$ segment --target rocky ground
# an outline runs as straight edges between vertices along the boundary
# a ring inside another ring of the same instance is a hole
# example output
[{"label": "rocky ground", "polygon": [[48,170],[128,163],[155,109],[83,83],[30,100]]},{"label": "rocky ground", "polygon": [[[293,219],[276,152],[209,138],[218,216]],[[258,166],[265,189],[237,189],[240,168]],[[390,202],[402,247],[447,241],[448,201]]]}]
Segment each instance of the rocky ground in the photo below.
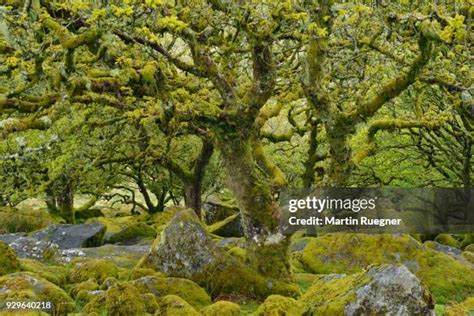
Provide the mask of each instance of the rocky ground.
[{"label": "rocky ground", "polygon": [[[55,315],[383,315],[467,315],[474,307],[474,247],[472,235],[461,236],[439,235],[433,240],[425,240],[425,236],[390,235],[336,234],[312,237],[299,232],[292,237],[291,251],[293,279],[285,281],[270,279],[256,273],[245,265],[245,253],[239,218],[234,208],[218,209],[212,203],[208,203],[205,216],[205,224],[201,223],[192,211],[174,207],[167,208],[165,212],[151,216],[101,216],[87,219],[81,224],[65,225],[41,210],[29,211],[1,210],[0,259],[0,301],[13,300],[51,301],[55,308]],[[47,311],[26,313],[23,315],[49,315]],[[0,315],[16,315],[16,312],[4,312]]]}]

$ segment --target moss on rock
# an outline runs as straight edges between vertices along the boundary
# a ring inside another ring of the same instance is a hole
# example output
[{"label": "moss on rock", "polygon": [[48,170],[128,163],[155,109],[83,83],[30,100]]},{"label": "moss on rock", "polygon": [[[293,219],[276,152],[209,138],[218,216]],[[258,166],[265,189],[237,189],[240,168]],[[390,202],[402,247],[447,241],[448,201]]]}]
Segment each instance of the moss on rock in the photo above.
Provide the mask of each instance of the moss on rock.
[{"label": "moss on rock", "polygon": [[254,314],[256,316],[271,316],[290,315],[295,316],[302,315],[303,311],[302,304],[295,300],[295,299],[278,295],[271,295],[259,306],[257,310]]},{"label": "moss on rock", "polygon": [[0,276],[18,271],[20,270],[20,264],[18,260],[14,251],[5,243],[1,241],[0,242]]},{"label": "moss on rock", "polygon": [[330,234],[312,239],[303,252],[293,254],[294,258],[300,261],[307,271],[316,274],[341,273],[353,273],[361,271],[371,264],[404,264],[427,286],[439,304],[444,304],[452,300],[459,302],[474,294],[474,270],[469,266],[460,262],[448,255],[431,249],[420,243],[408,235],[397,235],[384,234],[372,235],[343,233],[345,234]]},{"label": "moss on rock", "polygon": [[474,252],[468,251],[464,251],[463,253],[463,257],[471,263],[474,264]]},{"label": "moss on rock", "polygon": [[91,278],[91,279],[88,280],[74,285],[70,290],[70,294],[72,297],[76,297],[78,294],[80,292],[85,290],[86,291],[93,291],[99,289],[99,285],[96,281],[96,280]]},{"label": "moss on rock", "polygon": [[184,300],[178,296],[174,295],[168,295],[164,297],[159,301],[159,308],[154,315],[159,316],[163,315],[172,316],[184,316],[182,315],[191,316],[196,316],[200,315],[193,307]]},{"label": "moss on rock", "polygon": [[107,260],[103,259],[97,260],[88,260],[75,262],[72,270],[70,276],[71,281],[74,283],[78,283],[86,281],[92,278],[96,280],[100,285],[107,277],[118,277],[119,270],[117,266],[113,263]]},{"label": "moss on rock", "polygon": [[452,235],[448,234],[440,234],[436,236],[434,240],[435,241],[441,244],[456,248],[459,248],[460,246],[460,245],[459,241],[455,239]]},{"label": "moss on rock", "polygon": [[473,312],[474,314],[474,297],[469,297],[464,301],[460,303],[452,305],[446,306],[444,313],[445,316],[451,316],[472,315]]},{"label": "moss on rock", "polygon": [[246,254],[246,250],[239,247],[234,247],[229,250],[228,249],[228,253],[232,256],[236,258],[242,262],[245,262]]},{"label": "moss on rock", "polygon": [[59,223],[59,221],[51,215],[44,209],[29,209],[9,208],[0,208],[0,221],[2,224],[0,228],[0,234],[6,233],[27,232],[31,232],[45,227],[51,224]]},{"label": "moss on rock", "polygon": [[144,239],[151,239],[155,238],[157,234],[156,230],[152,227],[144,223],[137,223],[126,227],[110,237],[108,241],[110,243],[132,244]]},{"label": "moss on rock", "polygon": [[64,315],[74,310],[74,302],[63,290],[54,284],[40,277],[28,272],[18,272],[0,277],[0,301],[13,300],[49,301],[53,302],[56,312],[60,315]]},{"label": "moss on rock", "polygon": [[[161,235],[155,242],[149,254],[144,257],[138,265],[138,267],[154,269],[175,277],[191,279],[206,289],[213,297],[222,294],[234,294],[265,297],[271,294],[280,294],[286,296],[296,296],[300,294],[299,289],[295,285],[282,280],[277,280],[265,277],[245,265],[240,261],[216,246],[215,242],[211,239],[208,233],[192,210],[184,209],[173,218]],[[272,258],[268,258],[270,265]]]},{"label": "moss on rock", "polygon": [[182,298],[196,309],[199,310],[211,304],[211,299],[205,290],[191,280],[170,277],[168,278],[164,278],[156,276],[146,276],[132,282],[140,293],[151,293],[158,297],[163,297],[167,295],[176,295]]},{"label": "moss on rock", "polygon": [[217,302],[209,306],[208,306],[201,310],[201,314],[204,316],[239,316],[241,313],[240,307],[239,305],[232,302],[226,301],[217,301]]},{"label": "moss on rock", "polygon": [[106,307],[109,315],[125,316],[134,315],[143,315],[145,312],[145,307],[139,294],[135,288],[131,285],[127,283],[119,283],[111,287],[106,291],[105,298]]},{"label": "moss on rock", "polygon": [[460,246],[462,249],[466,249],[468,246],[472,245],[472,250],[469,251],[474,251],[474,233],[470,233],[464,235],[462,240],[460,244]]},{"label": "moss on rock", "polygon": [[31,272],[59,286],[61,286],[65,284],[67,280],[67,276],[68,272],[67,269],[61,266],[54,265],[42,263],[42,262],[30,259],[19,259],[20,265],[22,271]]},{"label": "moss on rock", "polygon": [[305,315],[387,315],[421,315],[433,309],[434,305],[430,294],[421,284],[417,278],[404,266],[382,265],[380,266],[371,266],[367,270],[347,276],[320,275],[310,288],[299,300],[303,307]]}]

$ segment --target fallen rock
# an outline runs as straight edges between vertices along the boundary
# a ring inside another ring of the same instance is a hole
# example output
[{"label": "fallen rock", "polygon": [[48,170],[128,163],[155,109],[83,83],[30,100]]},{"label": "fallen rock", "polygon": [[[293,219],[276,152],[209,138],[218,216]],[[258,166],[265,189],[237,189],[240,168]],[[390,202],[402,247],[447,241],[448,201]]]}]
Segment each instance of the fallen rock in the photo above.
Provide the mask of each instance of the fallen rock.
[{"label": "fallen rock", "polygon": [[52,242],[58,245],[60,249],[83,248],[88,247],[101,246],[106,227],[100,223],[96,222],[94,223],[89,223],[76,225],[64,224],[51,225],[44,229],[36,232],[32,234],[32,237],[42,241]]},{"label": "fallen rock", "polygon": [[18,257],[23,258],[28,258],[40,261],[46,262],[50,262],[55,261],[59,253],[59,249],[58,245],[52,242],[46,241],[42,241],[35,238],[29,237],[21,237],[8,244],[15,252]]},{"label": "fallen rock", "polygon": [[323,277],[316,281],[298,301],[304,305],[306,315],[345,315],[349,316],[356,315],[429,315],[433,313],[434,305],[433,300],[428,290],[423,287],[418,279],[405,266],[385,265],[369,267],[367,271],[363,271],[343,278],[338,278],[327,281]]},{"label": "fallen rock", "polygon": [[50,302],[52,303],[56,314],[63,315],[73,311],[75,306],[74,302],[61,288],[46,280],[31,273],[25,272],[18,272],[0,277],[0,301],[12,300],[41,301]]},{"label": "fallen rock", "polygon": [[289,296],[299,295],[299,290],[295,285],[264,277],[246,266],[238,260],[216,246],[195,214],[192,210],[184,209],[176,214],[163,231],[152,247],[149,254],[142,259],[138,266],[145,268],[150,268],[174,277],[191,279],[206,289],[211,296],[227,293],[244,294],[251,294],[255,296],[267,296],[274,293]]},{"label": "fallen rock", "polygon": [[[407,235],[377,234],[356,234],[343,233],[339,234],[328,234],[311,240],[302,252],[296,252],[292,254],[294,260],[299,262],[306,272],[317,274],[341,273],[350,274],[362,271],[371,264],[403,264],[425,284],[436,299],[437,304],[445,304],[452,300],[458,301],[474,295],[474,270],[471,266],[460,262],[450,256],[430,248]],[[445,280],[449,280],[449,282],[440,281],[440,275]]]},{"label": "fallen rock", "polygon": [[221,221],[215,223],[208,227],[209,233],[217,235],[223,237],[240,237],[244,236],[243,229],[241,222],[241,213],[231,215],[231,216]]},{"label": "fallen rock", "polygon": [[5,243],[0,241],[0,276],[18,271],[19,269],[20,271],[20,264],[16,256],[14,251]]}]

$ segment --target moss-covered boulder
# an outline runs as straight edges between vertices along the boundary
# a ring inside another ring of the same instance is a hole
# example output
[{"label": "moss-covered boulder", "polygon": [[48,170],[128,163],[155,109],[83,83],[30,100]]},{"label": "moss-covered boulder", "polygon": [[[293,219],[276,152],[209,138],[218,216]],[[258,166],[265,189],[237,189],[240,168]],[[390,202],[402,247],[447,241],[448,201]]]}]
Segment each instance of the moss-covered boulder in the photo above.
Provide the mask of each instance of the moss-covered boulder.
[{"label": "moss-covered boulder", "polygon": [[170,277],[166,278],[155,276],[146,276],[133,281],[132,283],[140,293],[151,293],[158,297],[163,297],[167,295],[176,295],[182,298],[197,310],[199,310],[211,304],[211,299],[208,293],[202,288],[191,280]]},{"label": "moss-covered boulder", "polygon": [[473,250],[469,250],[472,251],[474,250],[474,237],[474,233],[464,234],[463,238],[460,243],[460,247],[463,249],[464,249],[470,245],[472,245],[473,246]]},{"label": "moss-covered boulder", "polygon": [[73,263],[73,267],[71,271],[70,277],[71,283],[79,283],[84,282],[92,278],[96,280],[100,284],[109,277],[118,277],[119,269],[115,264],[108,260],[104,259],[94,260],[89,259],[87,260],[80,260]]},{"label": "moss-covered boulder", "polygon": [[74,285],[70,290],[70,294],[72,297],[76,297],[81,291],[94,291],[99,289],[99,285],[96,281],[96,280],[91,278],[91,279],[88,280]]},{"label": "moss-covered boulder", "polygon": [[470,244],[463,249],[466,251],[474,252],[474,244]]},{"label": "moss-covered boulder", "polygon": [[105,298],[106,307],[109,315],[125,316],[134,315],[144,315],[145,311],[145,305],[142,300],[139,294],[133,286],[127,283],[120,283],[111,287],[106,291]]},{"label": "moss-covered boulder", "polygon": [[240,316],[241,314],[240,306],[237,304],[232,302],[226,301],[217,301],[217,302],[213,304],[208,306],[201,310],[201,314],[204,316]]},{"label": "moss-covered boulder", "polygon": [[112,235],[106,242],[113,243],[118,243],[126,245],[135,244],[143,240],[151,240],[155,238],[157,234],[156,230],[152,227],[144,223],[137,223],[127,227]]},{"label": "moss-covered boulder", "polygon": [[228,252],[230,255],[238,259],[242,262],[245,262],[246,254],[246,250],[239,247],[234,247],[230,249],[229,248]]},{"label": "moss-covered boulder", "polygon": [[260,305],[254,314],[256,316],[271,316],[290,315],[294,316],[303,315],[303,309],[301,303],[292,298],[282,296],[278,295],[271,295]]},{"label": "moss-covered boulder", "polygon": [[451,247],[458,248],[460,247],[460,242],[451,235],[449,234],[440,234],[436,236],[434,240],[435,241],[443,245],[446,245]]},{"label": "moss-covered boulder", "polygon": [[382,265],[380,266],[372,266],[367,270],[341,278],[332,278],[328,279],[321,275],[298,301],[304,306],[305,315],[413,315],[426,315],[434,309],[434,305],[430,293],[422,286],[420,282],[405,266]]},{"label": "moss-covered boulder", "polygon": [[6,244],[4,242],[0,241],[0,276],[18,271],[20,270],[20,264],[16,256],[14,251]]},{"label": "moss-covered boulder", "polygon": [[294,253],[294,259],[299,261],[307,272],[318,274],[339,273],[349,274],[361,271],[371,264],[403,264],[427,286],[439,304],[445,304],[450,301],[455,301],[459,302],[474,294],[474,269],[469,265],[463,264],[450,256],[432,249],[420,243],[408,235],[379,234],[375,235],[340,233],[342,234],[330,234],[312,239],[302,252]]},{"label": "moss-covered boulder", "polygon": [[159,316],[163,315],[172,316],[199,316],[200,314],[189,304],[184,300],[178,296],[174,295],[167,295],[159,301],[159,308],[154,315]]},{"label": "moss-covered boulder", "polygon": [[169,206],[165,208],[163,212],[156,213],[150,216],[146,221],[146,223],[150,225],[159,233],[163,230],[170,221],[178,212],[182,211],[183,208],[178,206]]},{"label": "moss-covered boulder", "polygon": [[221,193],[215,193],[211,195],[207,196],[203,204],[203,209],[202,216],[203,220],[207,225],[211,225],[217,222],[222,221],[239,212],[239,208],[238,207],[235,199],[230,192],[223,192]]},{"label": "moss-covered boulder", "polygon": [[445,309],[444,314],[446,316],[456,316],[467,315],[471,316],[474,312],[474,297],[469,297],[469,298],[462,302],[457,304],[447,306]]},{"label": "moss-covered boulder", "polygon": [[0,234],[8,233],[25,232],[30,232],[38,230],[45,227],[49,225],[58,223],[58,220],[51,215],[44,209],[16,208],[10,208],[0,208],[0,223],[3,223],[0,227]]},{"label": "moss-covered boulder", "polygon": [[474,252],[468,251],[464,251],[463,253],[463,257],[469,262],[474,265]]},{"label": "moss-covered boulder", "polygon": [[144,257],[138,267],[151,268],[171,276],[191,279],[205,288],[212,297],[221,294],[240,294],[265,297],[271,294],[279,294],[287,296],[294,296],[299,294],[299,290],[295,285],[267,278],[260,275],[255,271],[247,267],[241,262],[216,246],[215,242],[211,239],[193,211],[185,209],[175,215],[166,227],[159,238],[155,241],[149,254]]},{"label": "moss-covered boulder", "polygon": [[51,301],[58,315],[65,315],[69,312],[73,311],[75,306],[74,301],[60,288],[54,284],[38,276],[28,272],[18,272],[0,277],[0,301],[13,300],[46,301]]},{"label": "moss-covered boulder", "polygon": [[59,286],[64,285],[67,281],[68,272],[66,268],[62,266],[58,265],[46,264],[42,262],[30,259],[19,259],[21,270],[24,271],[33,273]]}]

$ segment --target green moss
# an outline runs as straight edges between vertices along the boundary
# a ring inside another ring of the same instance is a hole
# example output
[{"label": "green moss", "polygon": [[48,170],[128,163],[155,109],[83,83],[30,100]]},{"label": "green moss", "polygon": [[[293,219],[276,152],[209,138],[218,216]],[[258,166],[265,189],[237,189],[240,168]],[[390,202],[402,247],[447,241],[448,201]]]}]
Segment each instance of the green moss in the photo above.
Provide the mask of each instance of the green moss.
[{"label": "green moss", "polygon": [[[469,246],[469,245],[474,245],[474,233],[469,233],[471,234],[466,234],[464,235],[462,240],[460,244],[460,246],[463,250],[464,249]],[[473,246],[473,250],[469,250],[472,251],[474,250],[474,246]]]},{"label": "green moss", "polygon": [[318,278],[318,276],[314,274],[306,273],[295,273],[294,276],[296,282],[300,288],[302,292],[306,292],[306,291]]},{"label": "green moss", "polygon": [[54,284],[38,276],[28,272],[18,272],[0,277],[0,288],[3,289],[0,293],[0,301],[13,300],[49,301],[53,303],[58,314],[63,316],[74,309],[74,302],[63,290]]},{"label": "green moss", "polygon": [[470,262],[474,264],[474,252],[468,251],[464,251],[463,253],[463,257]]},{"label": "green moss", "polygon": [[125,244],[130,243],[135,243],[140,240],[145,239],[152,239],[156,237],[156,230],[152,227],[144,223],[136,223],[123,229],[109,238],[108,242],[113,243],[121,243]]},{"label": "green moss", "polygon": [[245,262],[246,254],[246,250],[239,247],[234,247],[229,250],[228,249],[228,253],[242,262]]},{"label": "green moss", "polygon": [[159,309],[159,305],[158,305],[156,297],[151,293],[144,293],[146,294],[141,294],[140,297],[141,300],[144,305],[145,311],[150,314],[152,314],[157,310]]},{"label": "green moss", "polygon": [[460,246],[460,245],[459,241],[455,239],[452,235],[446,234],[438,234],[434,240],[439,243],[445,245],[452,247],[459,248]]},{"label": "green moss", "polygon": [[81,311],[84,314],[88,315],[92,315],[95,313],[98,315],[107,315],[106,303],[105,298],[105,293],[101,292],[101,293],[94,296],[84,307]]},{"label": "green moss", "polygon": [[74,283],[78,283],[86,281],[92,278],[96,280],[100,285],[107,277],[118,277],[119,270],[116,265],[109,261],[104,259],[97,260],[90,260],[75,262],[72,270],[70,276],[71,281]]},{"label": "green moss", "polygon": [[466,251],[474,252],[474,244],[471,244],[467,246],[463,249]]},{"label": "green moss", "polygon": [[452,316],[471,315],[474,311],[474,297],[470,297],[461,303],[448,306],[446,306],[445,311],[445,316]]},{"label": "green moss", "polygon": [[20,271],[20,263],[17,258],[15,252],[5,243],[1,241],[0,242],[0,276],[18,271],[19,269]]},{"label": "green moss", "polygon": [[120,283],[111,287],[106,291],[105,298],[106,307],[109,315],[125,316],[134,315],[143,315],[145,312],[145,307],[138,292],[131,284],[125,283]]},{"label": "green moss", "polygon": [[47,280],[59,286],[61,286],[66,283],[67,279],[67,273],[68,273],[67,269],[61,266],[49,265],[35,260],[27,259],[19,259],[20,263],[21,270],[34,273]]},{"label": "green moss", "polygon": [[254,315],[259,316],[269,316],[292,315],[296,316],[303,314],[302,306],[299,302],[294,299],[278,295],[271,295],[262,303],[254,314]]},{"label": "green moss", "polygon": [[170,206],[172,207],[167,207],[163,212],[154,214],[147,219],[147,224],[152,225],[158,233],[162,231],[170,220],[175,216],[177,212],[178,212],[184,209],[183,208],[176,206]]},{"label": "green moss", "polygon": [[156,315],[179,316],[184,316],[182,315],[191,316],[198,316],[199,314],[193,307],[184,300],[178,296],[174,295],[167,295],[160,300],[159,305],[159,310],[154,314]]},{"label": "green moss", "polygon": [[77,284],[72,287],[69,292],[72,297],[76,297],[80,291],[93,291],[99,289],[99,285],[96,281],[95,279],[89,279],[89,280]]},{"label": "green moss", "polygon": [[347,305],[351,302],[356,300],[356,294],[355,290],[362,285],[371,280],[364,272],[359,272],[343,278],[335,278],[330,281],[327,280],[326,276],[319,276],[308,290],[299,300],[303,306],[304,310],[309,314],[314,315],[343,315],[346,304]]},{"label": "green moss", "polygon": [[201,310],[201,314],[205,316],[239,316],[241,313],[240,306],[232,302],[224,301],[217,301],[217,302]]},{"label": "green moss", "polygon": [[149,292],[154,294],[158,297],[162,297],[168,295],[177,295],[182,298],[196,309],[199,310],[211,304],[211,299],[205,290],[191,280],[171,277],[169,278],[163,278],[155,276],[150,276],[142,279],[139,279],[133,282],[134,285],[140,293],[147,293]]},{"label": "green moss", "polygon": [[135,280],[145,276],[155,276],[164,278],[166,276],[162,273],[161,273],[149,268],[133,268],[130,275],[130,280]]},{"label": "green moss", "polygon": [[408,235],[397,236],[388,234],[372,235],[343,233],[345,234],[329,234],[313,239],[301,253],[294,253],[295,259],[300,261],[307,271],[316,274],[343,273],[348,274],[358,272],[370,265],[388,263],[406,265],[428,288],[435,298],[437,303],[443,304],[453,300],[459,302],[474,294],[474,283],[469,280],[474,280],[474,270],[468,266],[447,255],[424,246]]},{"label": "green moss", "polygon": [[45,227],[51,224],[59,223],[57,219],[56,219],[45,210],[43,209],[26,209],[8,208],[0,209],[0,223],[3,223],[0,227],[0,233],[31,232]]}]

